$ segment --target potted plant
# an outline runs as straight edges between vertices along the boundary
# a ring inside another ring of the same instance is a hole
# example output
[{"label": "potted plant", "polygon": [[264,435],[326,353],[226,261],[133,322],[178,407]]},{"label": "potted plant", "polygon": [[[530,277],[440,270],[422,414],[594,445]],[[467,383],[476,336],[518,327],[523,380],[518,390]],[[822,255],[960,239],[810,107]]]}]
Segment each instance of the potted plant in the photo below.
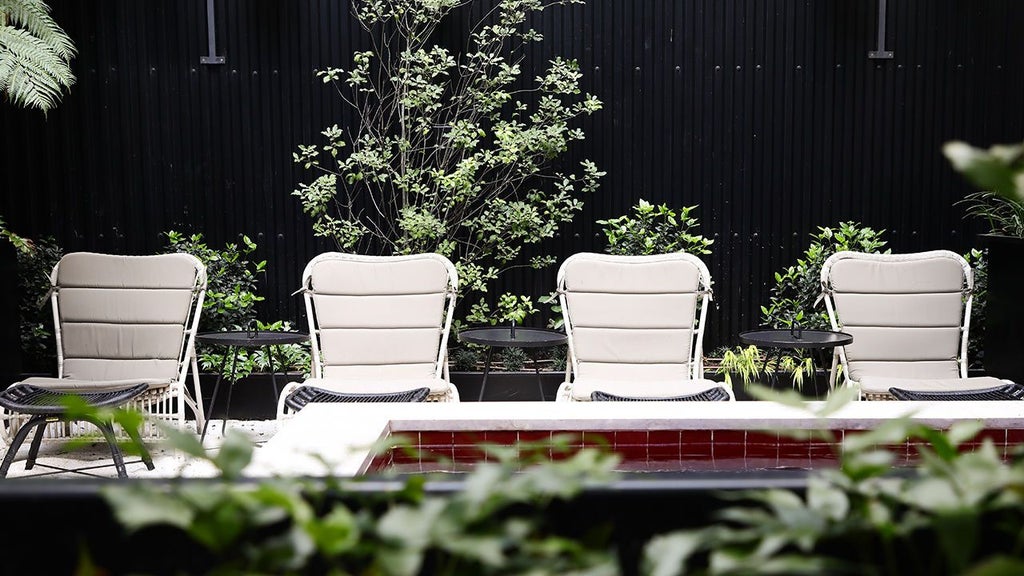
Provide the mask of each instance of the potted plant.
[{"label": "potted plant", "polygon": [[[989,375],[1024,382],[1024,369],[1019,360],[1019,352],[1024,344],[1024,331],[1020,328],[1024,315],[1024,301],[1019,294],[1024,278],[1024,269],[1019,265],[1024,259],[1024,145],[998,145],[985,149],[974,148],[963,142],[950,142],[942,149],[952,166],[980,190],[967,195],[958,203],[966,206],[966,216],[983,219],[989,229],[979,237],[984,250],[983,293],[978,290],[978,269],[975,265],[975,311],[979,300],[983,303],[983,323],[982,359],[985,372]],[[977,314],[972,314],[972,333],[978,329]]]},{"label": "potted plant", "polygon": [[737,400],[755,400],[748,391],[752,384],[766,385],[778,389],[791,388],[814,398],[820,397],[816,387],[805,386],[805,379],[816,375],[816,369],[812,358],[780,353],[769,357],[755,345],[748,346],[720,347],[711,352],[711,357],[715,359],[708,362],[706,368],[712,371],[730,385]]}]

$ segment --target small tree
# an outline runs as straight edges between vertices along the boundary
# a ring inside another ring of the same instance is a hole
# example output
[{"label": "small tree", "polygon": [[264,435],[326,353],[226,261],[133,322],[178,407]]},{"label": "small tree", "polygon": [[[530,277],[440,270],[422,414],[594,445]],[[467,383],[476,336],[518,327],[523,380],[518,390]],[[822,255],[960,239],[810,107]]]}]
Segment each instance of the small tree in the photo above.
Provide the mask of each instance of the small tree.
[{"label": "small tree", "polygon": [[294,161],[320,174],[293,192],[313,219],[314,234],[332,239],[341,251],[391,253],[439,252],[456,262],[462,293],[486,292],[488,283],[511,268],[528,266],[537,269],[554,264],[553,256],[534,257],[528,263],[518,262],[523,247],[553,236],[561,223],[570,222],[582,208],[581,195],[596,190],[601,173],[591,161],[583,160],[579,174],[555,170],[555,160],[585,134],[569,123],[602,108],[600,100],[579,90],[581,74],[576,61],[556,57],[531,84],[523,79],[521,66],[530,45],[543,39],[527,20],[554,5],[581,4],[584,0],[498,0],[471,27],[466,51],[458,54],[433,43],[440,23],[456,8],[473,9],[472,0],[359,0],[353,3],[354,16],[371,37],[371,49],[354,53],[351,70],[329,69],[318,73],[357,114],[358,125],[324,129],[325,145],[300,145]]}]

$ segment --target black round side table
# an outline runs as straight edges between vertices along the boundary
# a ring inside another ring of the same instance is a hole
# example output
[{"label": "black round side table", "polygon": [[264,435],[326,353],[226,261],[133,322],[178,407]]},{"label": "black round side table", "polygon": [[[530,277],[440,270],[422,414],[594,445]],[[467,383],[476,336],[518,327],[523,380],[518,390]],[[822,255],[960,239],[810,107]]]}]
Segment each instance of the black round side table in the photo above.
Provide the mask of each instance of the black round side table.
[{"label": "black round side table", "polygon": [[283,345],[304,343],[309,340],[309,335],[303,332],[295,331],[280,332],[276,331],[239,330],[235,331],[209,332],[196,334],[196,341],[204,344],[228,347],[221,364],[206,418],[201,434],[201,443],[204,438],[214,409],[220,384],[223,378],[225,365],[229,355],[232,359],[229,379],[230,383],[228,390],[227,404],[222,426],[222,433],[228,419],[233,388],[236,381],[236,362],[239,349],[250,349],[265,348],[270,366],[270,370],[275,406],[278,401],[278,391],[276,381],[276,369],[274,365],[270,347]]},{"label": "black round side table", "polygon": [[[853,342],[853,336],[844,332],[814,329],[795,328],[766,328],[746,331],[739,334],[739,341],[744,344],[777,349],[804,349],[821,352],[827,349],[848,345]],[[764,365],[766,369],[770,362],[770,356],[766,354]],[[776,352],[776,358],[781,357],[781,352]],[[765,372],[768,377],[776,376],[775,374],[769,375]]]},{"label": "black round side table", "polygon": [[[479,345],[488,347],[478,400],[482,402],[491,364],[492,355],[494,348],[512,348],[533,349],[551,347],[567,343],[567,335],[562,332],[550,329],[524,327],[494,326],[463,329],[458,334],[459,340],[466,343]],[[533,361],[541,400],[544,400],[543,382],[540,375],[538,362],[535,354],[530,354]]]}]

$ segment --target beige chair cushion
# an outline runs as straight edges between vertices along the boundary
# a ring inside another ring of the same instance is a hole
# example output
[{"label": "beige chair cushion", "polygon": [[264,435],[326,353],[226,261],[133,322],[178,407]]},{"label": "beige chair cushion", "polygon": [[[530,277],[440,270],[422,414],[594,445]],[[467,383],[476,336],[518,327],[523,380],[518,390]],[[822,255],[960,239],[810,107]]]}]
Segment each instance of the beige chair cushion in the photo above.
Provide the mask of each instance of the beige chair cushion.
[{"label": "beige chair cushion", "polygon": [[359,257],[332,253],[319,256],[308,265],[306,280],[316,319],[318,343],[322,359],[322,375],[327,378],[364,380],[427,379],[439,378],[438,362],[445,325],[446,300],[451,280],[445,261],[431,255],[400,257]]},{"label": "beige chair cushion", "polygon": [[885,394],[893,387],[911,391],[924,392],[949,392],[986,389],[1006,385],[1007,381],[992,377],[978,377],[962,378],[956,377],[943,379],[879,377],[869,376],[859,381],[861,392],[867,394]]},{"label": "beige chair cushion", "polygon": [[81,252],[64,255],[54,271],[61,328],[60,343],[63,355],[62,377],[74,380],[173,382],[179,377],[188,320],[192,305],[198,272],[195,259],[185,254],[166,254],[146,256],[128,256]]},{"label": "beige chair cushion", "polygon": [[173,381],[165,380],[140,378],[125,380],[77,380],[65,378],[31,377],[23,380],[19,383],[32,385],[51,390],[63,392],[98,392],[123,389],[142,383],[149,384],[150,389],[169,385]]},{"label": "beige chair cushion", "polygon": [[970,281],[963,258],[950,251],[939,250],[913,254],[867,254],[852,252],[839,252],[828,259],[823,268],[823,281],[831,293],[836,325],[853,336],[853,342],[845,347],[847,378],[858,383],[863,394],[886,394],[891,386],[916,391],[948,391],[986,388],[1006,384],[1002,380],[991,378],[962,378],[963,323],[965,314],[964,291]]},{"label": "beige chair cushion", "polygon": [[569,335],[570,355],[573,360],[571,399],[589,401],[591,392],[599,390],[618,396],[633,397],[670,397],[700,392],[721,385],[695,376],[695,359],[700,353],[699,305],[707,296],[710,280],[706,267],[696,256],[680,253],[645,256],[627,256],[587,253],[574,254],[564,261],[559,271],[559,289],[564,299],[563,314]]}]

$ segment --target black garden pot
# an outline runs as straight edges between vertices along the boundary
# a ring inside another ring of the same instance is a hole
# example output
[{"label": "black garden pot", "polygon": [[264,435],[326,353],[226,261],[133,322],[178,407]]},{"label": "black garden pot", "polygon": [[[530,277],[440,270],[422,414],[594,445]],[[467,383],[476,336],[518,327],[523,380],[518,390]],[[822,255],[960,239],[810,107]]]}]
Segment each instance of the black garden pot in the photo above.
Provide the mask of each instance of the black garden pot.
[{"label": "black garden pot", "polygon": [[983,341],[983,365],[987,375],[1024,383],[1024,364],[1021,360],[1021,354],[1024,349],[1024,298],[1020,295],[1024,282],[1024,238],[989,234],[979,235],[983,245],[987,248],[988,276],[985,321],[985,333]]}]

